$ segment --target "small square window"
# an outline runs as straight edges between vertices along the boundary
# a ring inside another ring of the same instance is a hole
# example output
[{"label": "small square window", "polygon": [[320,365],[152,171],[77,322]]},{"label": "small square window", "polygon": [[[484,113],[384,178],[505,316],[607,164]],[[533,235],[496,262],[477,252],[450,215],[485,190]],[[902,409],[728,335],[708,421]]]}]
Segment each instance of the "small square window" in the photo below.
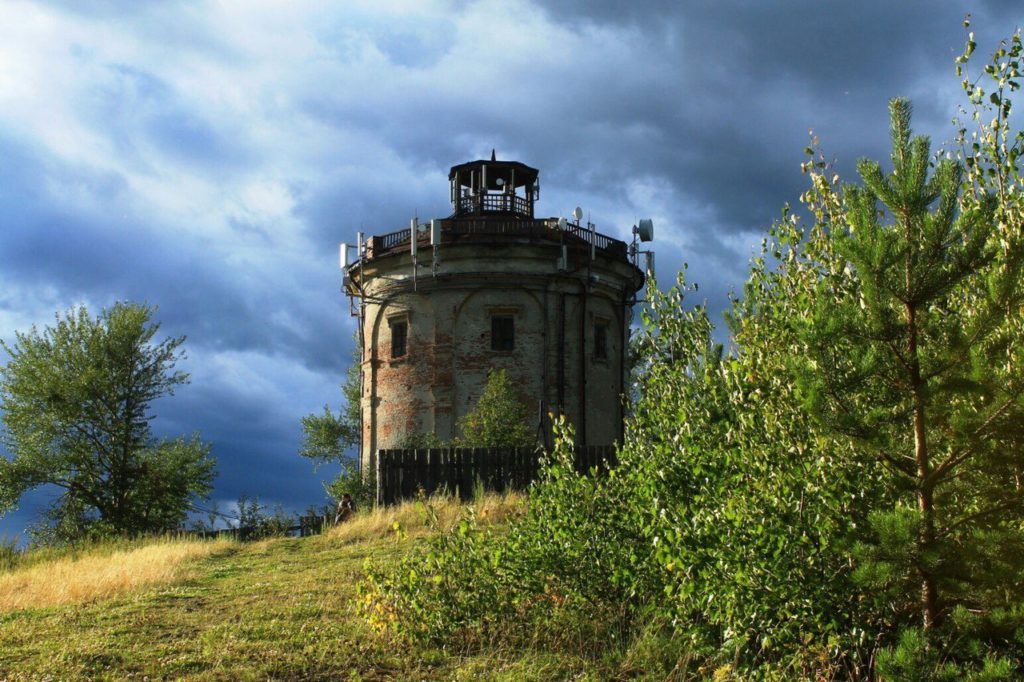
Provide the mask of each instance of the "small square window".
[{"label": "small square window", "polygon": [[495,315],[491,317],[492,326],[491,331],[491,349],[497,351],[510,351],[514,350],[514,318],[509,315]]},{"label": "small square window", "polygon": [[601,322],[597,322],[594,328],[594,345],[593,358],[605,361],[608,357],[608,349],[607,340],[608,324]]},{"label": "small square window", "polygon": [[396,359],[404,357],[407,352],[407,337],[408,329],[407,322],[403,320],[401,321],[393,321],[390,323],[391,339],[391,358]]}]

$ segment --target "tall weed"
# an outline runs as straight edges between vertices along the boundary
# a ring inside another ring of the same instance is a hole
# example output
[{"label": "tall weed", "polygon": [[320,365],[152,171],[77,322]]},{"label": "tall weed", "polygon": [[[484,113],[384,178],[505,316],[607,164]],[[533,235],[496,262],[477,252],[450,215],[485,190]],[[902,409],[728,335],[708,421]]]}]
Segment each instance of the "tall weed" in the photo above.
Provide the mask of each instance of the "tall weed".
[{"label": "tall weed", "polygon": [[0,538],[0,573],[11,570],[17,565],[21,555],[17,546],[18,543],[17,538],[5,538]]}]

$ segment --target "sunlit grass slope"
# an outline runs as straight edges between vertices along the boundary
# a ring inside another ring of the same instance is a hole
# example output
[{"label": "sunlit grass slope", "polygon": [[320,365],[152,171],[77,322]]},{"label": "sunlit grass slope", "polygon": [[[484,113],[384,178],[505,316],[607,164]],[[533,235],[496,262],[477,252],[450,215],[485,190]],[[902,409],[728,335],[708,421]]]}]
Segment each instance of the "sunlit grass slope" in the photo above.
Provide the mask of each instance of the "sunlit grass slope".
[{"label": "sunlit grass slope", "polygon": [[[182,561],[179,573],[168,582],[155,583],[70,604],[0,611],[0,680],[247,680],[603,680],[609,676],[595,661],[564,653],[514,650],[497,643],[482,650],[466,651],[411,644],[382,637],[356,612],[365,563],[394,564],[424,540],[432,527],[451,525],[468,509],[451,500],[431,499],[384,510],[362,512],[351,521],[320,536],[230,544],[222,550]],[[484,496],[473,503],[473,512],[483,523],[500,525],[524,507],[522,497]],[[38,560],[31,568],[43,569],[45,562]]]},{"label": "sunlit grass slope", "polygon": [[34,562],[6,573],[0,573],[0,613],[17,609],[45,607],[76,603],[105,598],[146,586],[170,582],[178,578],[189,563],[219,551],[224,552],[231,544],[227,541],[207,541],[166,539],[132,548],[107,551],[101,546],[94,549],[93,553],[55,558],[48,561]]}]

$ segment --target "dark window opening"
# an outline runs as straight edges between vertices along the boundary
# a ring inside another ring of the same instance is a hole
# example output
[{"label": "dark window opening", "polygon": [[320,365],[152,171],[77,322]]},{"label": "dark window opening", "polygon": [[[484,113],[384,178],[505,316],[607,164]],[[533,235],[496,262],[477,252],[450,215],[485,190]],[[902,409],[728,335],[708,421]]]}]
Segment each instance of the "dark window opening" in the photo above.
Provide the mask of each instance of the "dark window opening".
[{"label": "dark window opening", "polygon": [[603,323],[596,323],[594,330],[594,348],[593,355],[595,359],[606,360],[608,356],[607,339],[607,324]]},{"label": "dark window opening", "polygon": [[510,351],[514,350],[514,318],[511,316],[492,316],[491,341],[491,349],[498,351]]},{"label": "dark window opening", "polygon": [[407,322],[403,321],[396,321],[391,323],[391,358],[394,359],[400,358],[405,356],[407,352]]}]

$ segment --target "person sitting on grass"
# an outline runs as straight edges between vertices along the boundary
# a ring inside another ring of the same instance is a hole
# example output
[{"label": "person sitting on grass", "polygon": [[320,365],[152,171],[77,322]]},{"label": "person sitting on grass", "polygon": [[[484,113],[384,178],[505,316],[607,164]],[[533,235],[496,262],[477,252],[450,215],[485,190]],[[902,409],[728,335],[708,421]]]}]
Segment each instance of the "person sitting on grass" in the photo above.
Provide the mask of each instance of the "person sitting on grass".
[{"label": "person sitting on grass", "polygon": [[343,522],[347,520],[353,516],[355,512],[355,507],[353,499],[349,493],[344,493],[341,499],[338,501],[335,520],[335,524]]}]

